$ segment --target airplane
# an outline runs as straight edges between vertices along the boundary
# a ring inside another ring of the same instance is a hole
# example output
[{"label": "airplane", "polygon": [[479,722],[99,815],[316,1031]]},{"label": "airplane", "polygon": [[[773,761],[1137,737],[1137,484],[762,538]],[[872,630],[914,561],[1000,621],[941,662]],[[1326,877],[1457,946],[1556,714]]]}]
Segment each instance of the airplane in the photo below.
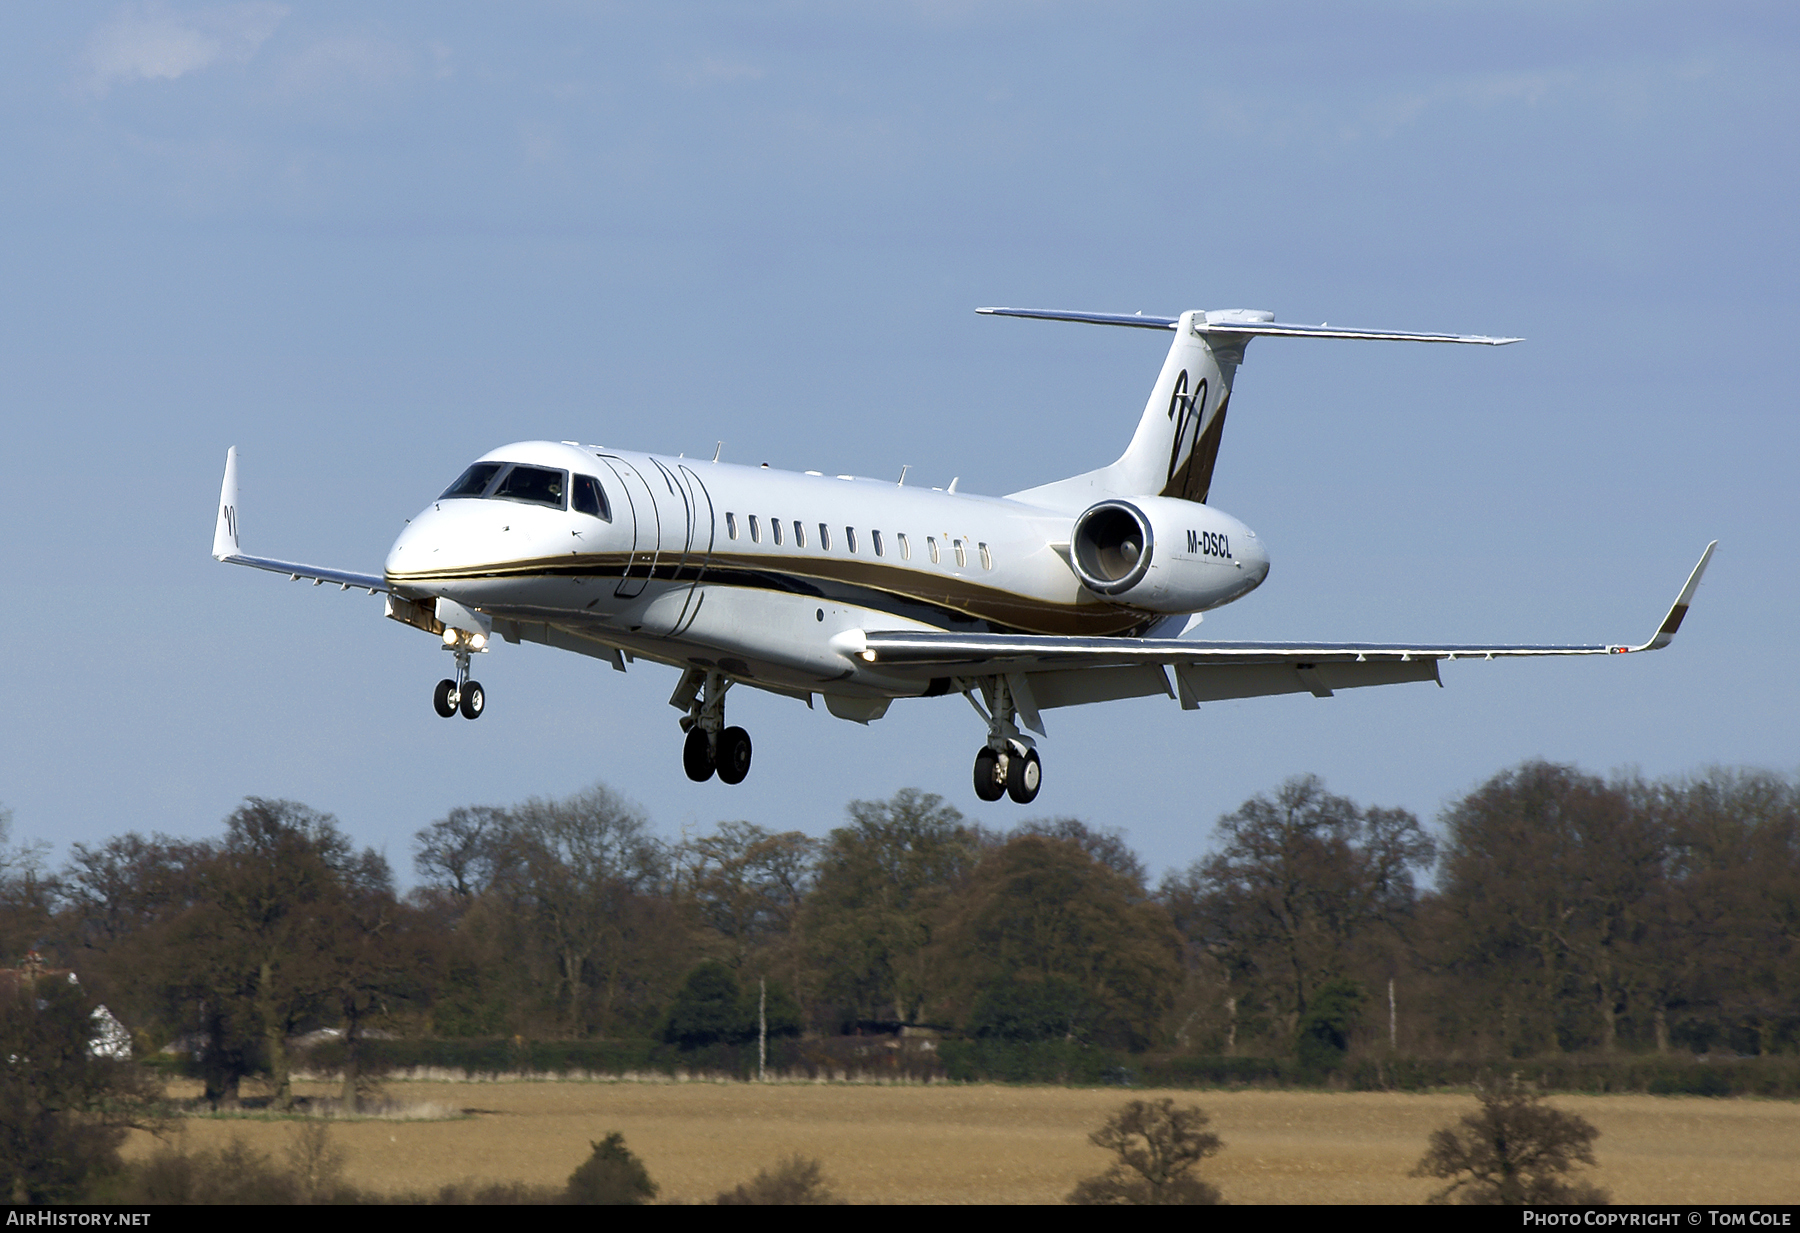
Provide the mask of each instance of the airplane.
[{"label": "airplane", "polygon": [[752,761],[749,733],[725,722],[725,697],[738,684],[793,698],[863,725],[881,718],[895,699],[964,696],[987,728],[972,769],[976,796],[1027,804],[1040,792],[1046,709],[1162,694],[1189,711],[1214,700],[1436,681],[1442,660],[1617,654],[1662,649],[1675,636],[1718,541],[1709,543],[1656,632],[1643,644],[1499,645],[1201,641],[1190,636],[1200,614],[1244,597],[1265,581],[1271,560],[1260,538],[1243,522],[1207,504],[1234,378],[1249,341],[1262,336],[1506,345],[1522,339],[1279,323],[1265,310],[1186,311],[1176,317],[992,307],[978,313],[1171,332],[1174,338],[1129,444],[1111,465],[997,498],[891,480],[701,461],[563,441],[507,444],[478,458],[399,533],[378,575],[245,555],[239,543],[237,448],[228,451],[212,550],[217,560],[385,595],[385,616],[440,638],[455,667],[433,692],[438,715],[479,718],[486,691],[470,674],[472,656],[489,651],[494,636],[593,656],[621,672],[640,659],[680,671],[670,702],[681,714],[683,769],[693,781],[742,782]]}]

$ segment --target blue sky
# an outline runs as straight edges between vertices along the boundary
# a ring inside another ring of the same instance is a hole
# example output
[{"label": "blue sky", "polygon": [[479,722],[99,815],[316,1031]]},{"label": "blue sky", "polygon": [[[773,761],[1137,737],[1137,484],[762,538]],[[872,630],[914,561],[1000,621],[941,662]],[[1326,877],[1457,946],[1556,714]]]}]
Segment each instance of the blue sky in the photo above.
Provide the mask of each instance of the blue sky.
[{"label": "blue sky", "polygon": [[400,526],[475,455],[511,439],[552,438],[764,462],[1006,492],[1108,462],[1128,438],[1166,343],[1152,334],[975,317],[989,303],[1136,311],[1253,307],[1302,321],[1526,336],[1505,350],[1258,340],[1239,377],[1212,500],[1260,531],[1275,562],[1262,590],[1207,619],[1209,637],[1543,641],[1644,638],[1709,538],[1722,546],[1675,648],[1625,660],[1446,665],[1443,690],[1417,686],[1208,705],[1195,714],[1154,699],[1051,713],[1038,813],[1121,827],[1157,869],[1201,854],[1216,816],[1293,773],[1318,772],[1336,792],[1422,814],[1525,757],[1671,776],[1716,763],[1794,770],[1798,430],[1793,405],[1800,12],[1788,5],[1549,4],[157,4],[15,3],[0,16],[0,430],[8,481],[0,491],[11,654],[0,734],[0,793],[20,838],[92,842],[130,828],[206,836],[243,795],[293,797],[330,812],[410,875],[410,834],[451,807],[613,785],[672,837],[732,818],[823,834],[848,802],[916,785],[997,826],[1020,812],[974,801],[967,774],[982,726],[958,698],[902,703],[868,729],[740,690],[731,703],[757,742],[751,779],[736,790],[681,776],[672,671],[643,665],[627,675],[539,647],[501,647],[480,665],[490,707],[479,724],[438,720],[428,697],[448,658],[370,600],[215,565],[207,555],[225,447],[242,450],[242,525],[250,551],[374,570]]}]

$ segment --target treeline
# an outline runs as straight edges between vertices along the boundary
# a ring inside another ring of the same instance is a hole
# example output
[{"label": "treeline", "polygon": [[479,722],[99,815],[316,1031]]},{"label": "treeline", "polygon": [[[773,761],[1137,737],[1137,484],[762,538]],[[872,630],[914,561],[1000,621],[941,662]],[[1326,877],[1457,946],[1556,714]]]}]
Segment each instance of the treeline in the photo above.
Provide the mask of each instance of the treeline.
[{"label": "treeline", "polygon": [[213,841],[127,834],[73,853],[53,874],[15,850],[0,873],[0,946],[70,970],[128,1026],[142,1051],[176,1043],[222,1102],[248,1074],[267,1073],[279,1105],[289,1101],[290,1041],[317,1027],[343,1030],[332,1050],[353,1103],[377,1033],[423,1041],[508,1041],[515,1056],[535,1042],[655,1042],[663,1050],[754,1050],[760,1023],[789,1054],[807,1041],[931,1026],[952,1058],[1017,1057],[1020,1049],[1162,1058],[1156,1067],[1240,1068],[1261,1057],[1301,1075],[1347,1066],[1661,1053],[1771,1055],[1800,1047],[1800,787],[1778,775],[1718,772],[1684,781],[1601,780],[1568,767],[1532,762],[1499,774],[1442,812],[1435,837],[1405,810],[1360,806],[1300,777],[1220,818],[1212,853],[1155,886],[1121,834],[1069,818],[1029,822],[1002,834],[980,829],[938,798],[908,790],[884,802],[856,802],[824,840],[735,821],[676,844],[658,839],[643,816],[603,787],[566,799],[458,809],[417,833],[415,890],[401,896],[383,859],[353,844],[331,818],[290,802],[247,800]]}]

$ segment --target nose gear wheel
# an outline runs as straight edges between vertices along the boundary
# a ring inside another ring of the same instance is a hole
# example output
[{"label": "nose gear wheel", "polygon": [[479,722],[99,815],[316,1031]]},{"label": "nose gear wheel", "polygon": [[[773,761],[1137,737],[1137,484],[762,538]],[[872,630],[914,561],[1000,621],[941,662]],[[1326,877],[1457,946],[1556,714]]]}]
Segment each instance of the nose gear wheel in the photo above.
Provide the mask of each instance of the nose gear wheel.
[{"label": "nose gear wheel", "polygon": [[460,712],[466,718],[472,720],[479,718],[485,709],[485,692],[480,683],[469,679],[471,650],[467,641],[460,639],[453,644],[447,644],[445,649],[452,651],[455,657],[455,676],[440,681],[434,689],[433,706],[439,717],[450,718]]}]

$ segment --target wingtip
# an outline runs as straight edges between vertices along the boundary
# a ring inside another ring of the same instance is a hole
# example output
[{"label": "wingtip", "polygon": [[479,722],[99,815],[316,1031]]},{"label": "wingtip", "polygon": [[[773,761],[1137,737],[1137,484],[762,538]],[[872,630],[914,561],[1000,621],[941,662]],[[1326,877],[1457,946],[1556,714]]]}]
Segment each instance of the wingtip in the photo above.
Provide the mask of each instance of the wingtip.
[{"label": "wingtip", "polygon": [[1661,649],[1670,644],[1681,626],[1691,605],[1693,597],[1718,544],[1717,540],[1709,542],[1661,624],[1650,640],[1634,650],[1648,650]]}]

